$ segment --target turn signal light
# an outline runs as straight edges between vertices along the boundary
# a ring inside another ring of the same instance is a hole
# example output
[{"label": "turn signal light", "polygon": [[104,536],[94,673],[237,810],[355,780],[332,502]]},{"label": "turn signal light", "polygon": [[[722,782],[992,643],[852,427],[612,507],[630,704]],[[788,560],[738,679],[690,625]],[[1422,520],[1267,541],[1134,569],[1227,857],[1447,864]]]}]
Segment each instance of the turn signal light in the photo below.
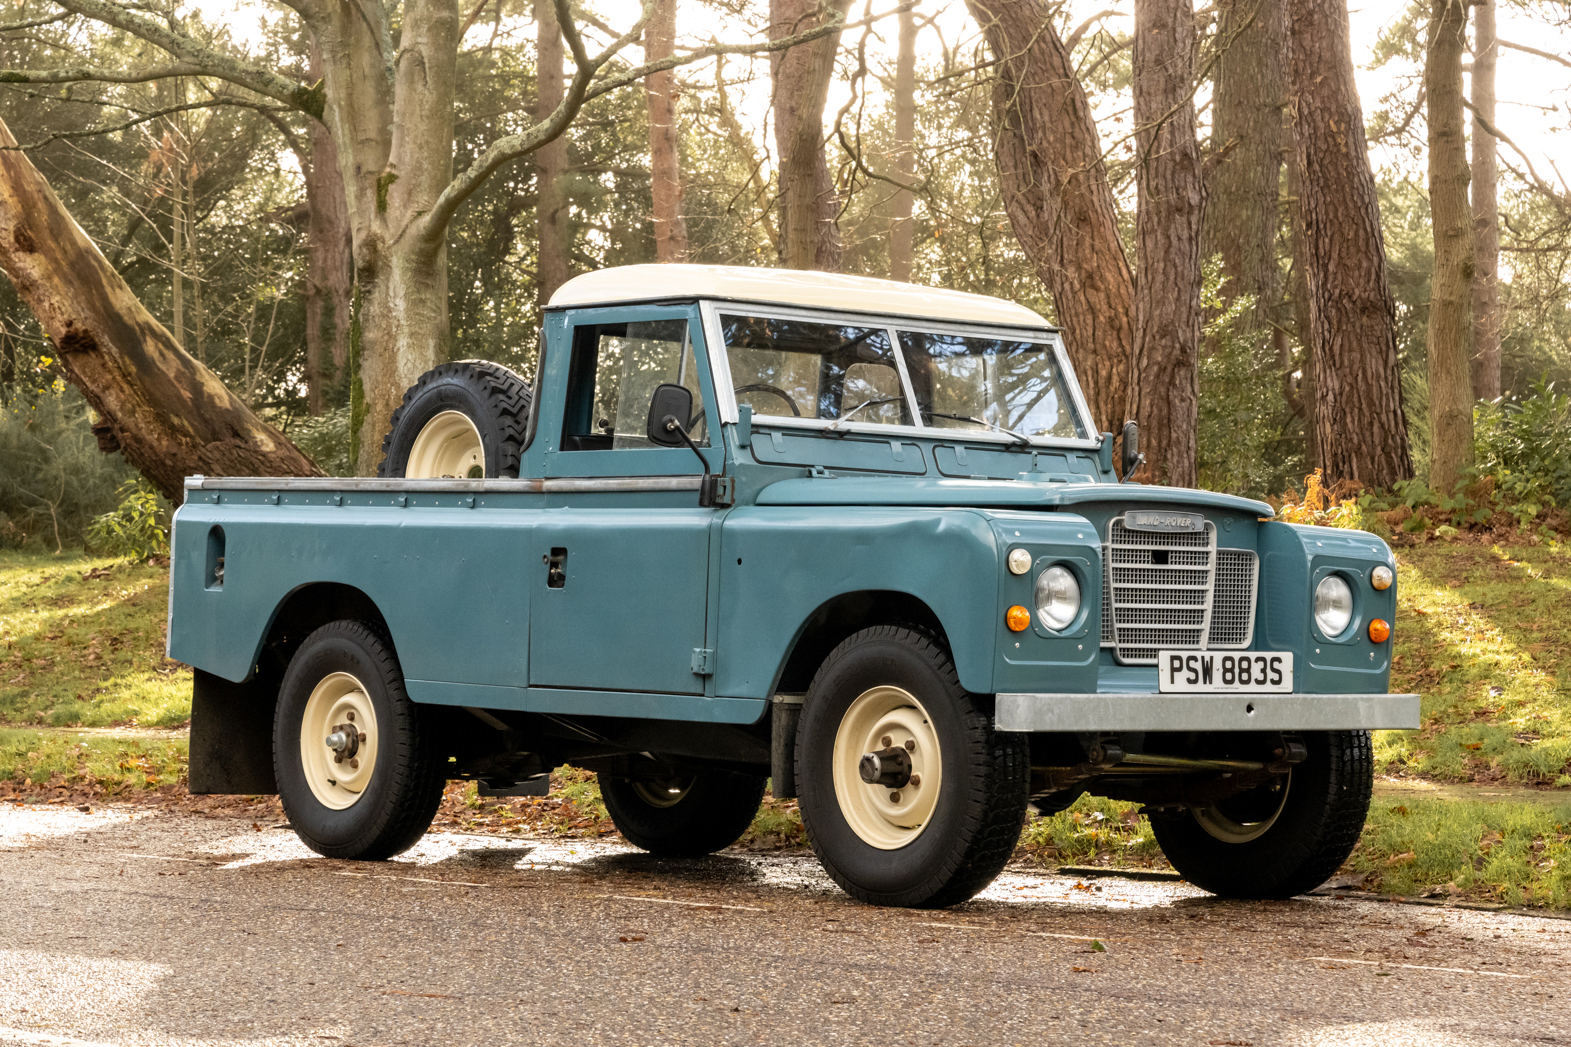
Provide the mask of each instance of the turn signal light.
[{"label": "turn signal light", "polygon": [[1031,623],[1031,614],[1025,606],[1016,605],[1009,608],[1006,614],[1006,624],[1011,631],[1020,632],[1028,629]]},{"label": "turn signal light", "polygon": [[1391,628],[1388,622],[1382,619],[1376,618],[1370,621],[1368,628],[1368,633],[1370,640],[1376,643],[1384,643],[1391,636]]}]

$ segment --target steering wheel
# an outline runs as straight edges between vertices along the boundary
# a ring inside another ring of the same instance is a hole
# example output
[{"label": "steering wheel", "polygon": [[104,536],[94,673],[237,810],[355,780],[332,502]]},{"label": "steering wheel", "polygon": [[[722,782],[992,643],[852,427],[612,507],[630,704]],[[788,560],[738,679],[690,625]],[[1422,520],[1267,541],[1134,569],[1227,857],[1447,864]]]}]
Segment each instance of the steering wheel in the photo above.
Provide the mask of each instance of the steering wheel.
[{"label": "steering wheel", "polygon": [[743,393],[760,391],[770,393],[783,399],[790,407],[795,417],[802,417],[802,413],[793,398],[786,391],[775,385],[764,383],[755,383],[734,388],[734,393],[739,395]]}]

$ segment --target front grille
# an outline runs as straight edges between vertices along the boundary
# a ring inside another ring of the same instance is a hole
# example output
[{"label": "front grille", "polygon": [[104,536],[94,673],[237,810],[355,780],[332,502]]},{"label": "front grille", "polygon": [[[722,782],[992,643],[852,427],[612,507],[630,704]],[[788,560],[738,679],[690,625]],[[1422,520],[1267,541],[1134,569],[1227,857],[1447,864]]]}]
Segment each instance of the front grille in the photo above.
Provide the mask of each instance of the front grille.
[{"label": "front grille", "polygon": [[1130,530],[1120,516],[1111,520],[1104,555],[1101,646],[1112,648],[1117,660],[1124,664],[1156,664],[1159,649],[1245,648],[1251,642],[1257,584],[1257,557],[1251,550],[1216,549],[1216,527],[1208,521],[1203,532],[1155,532]]}]

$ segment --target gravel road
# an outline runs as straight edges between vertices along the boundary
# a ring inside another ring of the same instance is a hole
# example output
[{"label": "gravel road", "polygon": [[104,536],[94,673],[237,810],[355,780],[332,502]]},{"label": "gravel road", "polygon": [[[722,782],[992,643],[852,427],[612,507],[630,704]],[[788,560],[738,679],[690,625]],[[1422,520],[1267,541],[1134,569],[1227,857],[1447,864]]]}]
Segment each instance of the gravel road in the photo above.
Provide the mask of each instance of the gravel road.
[{"label": "gravel road", "polygon": [[657,861],[621,846],[435,833],[394,863],[347,863],[314,857],[283,827],[161,813],[6,806],[0,813],[0,1045],[163,1044],[459,1045],[872,1044],[876,1045],[1135,1044],[1246,1045],[1571,1044],[1571,921],[1317,897],[1273,904],[1218,902],[1185,885],[1008,873],[973,903],[939,913],[876,909],[848,901],[806,857],[727,853],[700,861]]}]

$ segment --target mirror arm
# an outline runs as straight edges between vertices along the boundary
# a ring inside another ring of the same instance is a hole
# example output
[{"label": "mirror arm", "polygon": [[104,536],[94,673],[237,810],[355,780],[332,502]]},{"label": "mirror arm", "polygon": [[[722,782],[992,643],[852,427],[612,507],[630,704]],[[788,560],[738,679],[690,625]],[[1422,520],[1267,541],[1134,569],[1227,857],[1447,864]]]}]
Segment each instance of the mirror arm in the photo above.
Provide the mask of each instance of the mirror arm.
[{"label": "mirror arm", "polygon": [[[666,415],[662,423],[667,432],[673,432],[680,436],[683,443],[697,455],[702,465],[703,471],[699,496],[699,506],[706,508],[713,507],[715,503],[715,485],[707,459],[674,415]],[[721,475],[725,475],[725,467],[723,461]]]},{"label": "mirror arm", "polygon": [[1145,456],[1143,452],[1137,454],[1133,463],[1120,481],[1120,483],[1127,483],[1134,474],[1145,461]]}]

